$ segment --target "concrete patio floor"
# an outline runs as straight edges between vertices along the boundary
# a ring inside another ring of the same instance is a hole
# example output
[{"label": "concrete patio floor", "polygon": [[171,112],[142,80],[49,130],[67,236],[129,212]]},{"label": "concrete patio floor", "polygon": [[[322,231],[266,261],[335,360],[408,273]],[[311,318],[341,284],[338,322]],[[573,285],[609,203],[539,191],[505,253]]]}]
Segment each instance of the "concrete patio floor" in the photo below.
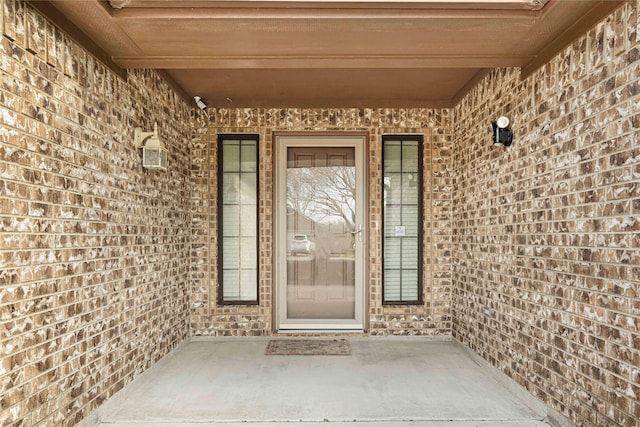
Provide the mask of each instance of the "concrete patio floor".
[{"label": "concrete patio floor", "polygon": [[352,351],[352,356],[268,356],[264,354],[268,338],[192,340],[166,357],[109,401],[98,411],[99,425],[104,427],[159,426],[163,427],[192,425],[219,427],[241,425],[249,427],[282,425],[293,426],[316,426],[320,423],[336,426],[351,426],[362,423],[372,427],[411,426],[486,427],[490,426],[535,427],[547,426],[543,408],[536,400],[519,390],[455,341],[411,338],[350,337],[349,341]]}]

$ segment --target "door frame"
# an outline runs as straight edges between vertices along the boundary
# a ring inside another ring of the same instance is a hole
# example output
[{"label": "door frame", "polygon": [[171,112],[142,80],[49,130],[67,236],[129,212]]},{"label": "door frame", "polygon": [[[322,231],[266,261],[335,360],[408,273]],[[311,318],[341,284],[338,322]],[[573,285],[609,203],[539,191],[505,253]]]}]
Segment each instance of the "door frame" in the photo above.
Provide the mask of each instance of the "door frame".
[{"label": "door frame", "polygon": [[[344,331],[365,331],[368,321],[364,316],[368,309],[366,279],[368,271],[368,239],[369,235],[368,218],[368,165],[366,161],[368,146],[367,134],[363,132],[273,132],[273,169],[274,173],[273,192],[273,272],[273,318],[274,332],[294,332],[307,331],[311,332]],[[286,272],[286,203],[282,203],[286,198],[286,151],[288,146],[332,146],[344,147],[354,147],[356,162],[356,174],[357,222],[362,225],[362,232],[356,242],[355,293],[355,320],[306,319],[293,321],[286,318],[287,295]]]}]

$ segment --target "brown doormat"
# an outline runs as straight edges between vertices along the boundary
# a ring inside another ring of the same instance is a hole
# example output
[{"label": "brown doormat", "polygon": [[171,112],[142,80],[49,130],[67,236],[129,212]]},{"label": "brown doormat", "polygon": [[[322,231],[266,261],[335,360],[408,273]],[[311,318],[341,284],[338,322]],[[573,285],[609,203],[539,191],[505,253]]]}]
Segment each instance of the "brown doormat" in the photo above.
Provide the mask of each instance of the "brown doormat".
[{"label": "brown doormat", "polygon": [[344,339],[328,340],[296,339],[276,339],[269,341],[265,353],[267,355],[351,355],[351,350],[348,341]]}]

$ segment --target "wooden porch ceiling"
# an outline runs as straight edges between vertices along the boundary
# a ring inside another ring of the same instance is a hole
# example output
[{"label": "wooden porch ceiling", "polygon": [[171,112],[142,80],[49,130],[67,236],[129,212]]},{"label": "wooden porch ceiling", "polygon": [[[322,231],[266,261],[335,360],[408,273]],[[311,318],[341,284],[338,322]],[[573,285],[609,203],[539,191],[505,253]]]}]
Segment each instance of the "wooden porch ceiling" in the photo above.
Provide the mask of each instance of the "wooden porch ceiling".
[{"label": "wooden porch ceiling", "polygon": [[52,0],[31,2],[50,16],[55,15],[80,32],[116,66],[123,68],[149,68],[161,70],[188,99],[198,94],[211,107],[450,107],[489,69],[497,67],[522,67],[525,73],[535,69],[624,1],[564,0],[463,0],[345,1],[280,0],[260,1],[166,0]]}]

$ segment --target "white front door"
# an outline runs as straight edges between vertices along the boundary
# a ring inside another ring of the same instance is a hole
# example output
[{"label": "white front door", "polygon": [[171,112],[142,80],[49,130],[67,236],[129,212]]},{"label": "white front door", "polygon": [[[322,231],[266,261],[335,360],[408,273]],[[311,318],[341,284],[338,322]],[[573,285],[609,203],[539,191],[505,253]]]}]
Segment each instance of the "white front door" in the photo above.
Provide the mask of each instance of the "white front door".
[{"label": "white front door", "polygon": [[364,177],[363,164],[365,141],[363,136],[276,136],[276,185],[275,195],[276,233],[275,250],[277,323],[279,330],[362,330],[364,307],[364,229]]}]

